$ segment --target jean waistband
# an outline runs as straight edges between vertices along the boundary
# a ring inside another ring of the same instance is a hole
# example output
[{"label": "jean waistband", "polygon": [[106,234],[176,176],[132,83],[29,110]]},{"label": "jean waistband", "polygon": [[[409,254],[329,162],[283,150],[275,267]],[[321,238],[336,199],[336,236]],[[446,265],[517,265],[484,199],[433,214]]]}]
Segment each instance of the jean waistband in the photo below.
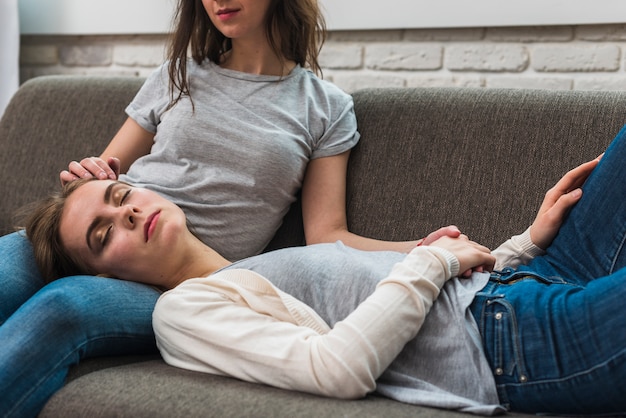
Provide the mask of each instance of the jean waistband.
[{"label": "jean waistband", "polygon": [[509,266],[499,271],[493,271],[490,276],[489,283],[493,282],[504,285],[510,285],[523,280],[534,280],[537,282],[545,284],[565,284],[567,282],[561,278],[553,276],[549,277],[531,271],[515,270]]}]

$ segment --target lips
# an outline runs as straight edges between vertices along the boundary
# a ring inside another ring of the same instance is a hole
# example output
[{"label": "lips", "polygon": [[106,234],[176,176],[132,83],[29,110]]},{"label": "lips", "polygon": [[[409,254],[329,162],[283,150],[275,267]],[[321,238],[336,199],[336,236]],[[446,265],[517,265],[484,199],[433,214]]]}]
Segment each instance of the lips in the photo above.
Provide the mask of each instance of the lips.
[{"label": "lips", "polygon": [[232,17],[239,12],[239,9],[221,9],[216,12],[219,19],[224,20],[226,20]]},{"label": "lips", "polygon": [[145,241],[146,243],[150,239],[153,234],[160,216],[160,211],[157,211],[148,217],[144,226],[144,235]]}]

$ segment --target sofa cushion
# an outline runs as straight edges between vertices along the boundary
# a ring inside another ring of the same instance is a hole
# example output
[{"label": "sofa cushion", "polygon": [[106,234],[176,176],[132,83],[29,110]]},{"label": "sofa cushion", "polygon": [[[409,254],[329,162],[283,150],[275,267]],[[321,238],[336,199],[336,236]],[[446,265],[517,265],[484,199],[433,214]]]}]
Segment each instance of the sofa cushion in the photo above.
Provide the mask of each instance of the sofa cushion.
[{"label": "sofa cushion", "polygon": [[245,382],[230,378],[200,373],[171,367],[159,360],[154,360],[100,370],[83,376],[69,383],[49,401],[39,416],[40,418],[127,417],[139,418],[174,417],[297,417],[408,417],[440,418],[451,417],[468,418],[465,414],[405,404],[377,396],[369,396],[364,399],[352,401],[332,399]]}]

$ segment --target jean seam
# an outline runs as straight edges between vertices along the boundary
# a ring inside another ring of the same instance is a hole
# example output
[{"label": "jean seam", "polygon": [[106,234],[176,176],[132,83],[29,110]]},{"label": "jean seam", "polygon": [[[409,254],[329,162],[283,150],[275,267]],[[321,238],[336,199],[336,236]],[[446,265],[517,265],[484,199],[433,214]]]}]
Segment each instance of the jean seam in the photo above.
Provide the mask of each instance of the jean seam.
[{"label": "jean seam", "polygon": [[[521,343],[519,338],[519,334],[516,313],[515,315],[515,310],[511,304],[504,298],[491,299],[489,304],[498,304],[504,307],[507,311],[510,321],[510,343],[512,347],[515,361],[515,365],[518,370],[518,379],[523,376],[527,376],[525,364],[522,354]],[[504,366],[503,361],[504,353],[502,348],[506,345],[502,338],[503,332],[501,331],[498,339],[500,342],[499,354],[501,366]],[[501,329],[505,324],[500,324]]]},{"label": "jean seam", "polygon": [[623,234],[622,239],[618,247],[614,257],[611,263],[611,265],[608,274],[612,274],[614,272],[617,262],[626,242],[626,234]]},{"label": "jean seam", "polygon": [[[622,349],[621,351],[588,369],[557,378],[544,379],[533,381],[496,384],[499,395],[505,393],[508,400],[508,389],[522,387],[531,388],[537,385],[556,385],[578,378],[594,373],[596,370],[604,367],[608,367],[609,364],[619,358],[626,356],[626,349]],[[608,416],[615,416],[614,414]]]}]

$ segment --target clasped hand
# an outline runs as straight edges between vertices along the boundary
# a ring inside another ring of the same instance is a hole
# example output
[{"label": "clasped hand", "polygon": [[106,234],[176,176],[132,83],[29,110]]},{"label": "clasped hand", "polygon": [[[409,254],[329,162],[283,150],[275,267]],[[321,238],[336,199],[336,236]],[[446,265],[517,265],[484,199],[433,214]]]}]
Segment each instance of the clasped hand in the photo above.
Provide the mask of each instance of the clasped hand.
[{"label": "clasped hand", "polygon": [[495,257],[491,255],[489,248],[472,241],[465,235],[454,225],[450,225],[436,230],[420,241],[419,245],[429,245],[443,248],[454,254],[460,264],[460,276],[465,277],[469,277],[474,270],[475,272],[491,271],[495,263]]}]

